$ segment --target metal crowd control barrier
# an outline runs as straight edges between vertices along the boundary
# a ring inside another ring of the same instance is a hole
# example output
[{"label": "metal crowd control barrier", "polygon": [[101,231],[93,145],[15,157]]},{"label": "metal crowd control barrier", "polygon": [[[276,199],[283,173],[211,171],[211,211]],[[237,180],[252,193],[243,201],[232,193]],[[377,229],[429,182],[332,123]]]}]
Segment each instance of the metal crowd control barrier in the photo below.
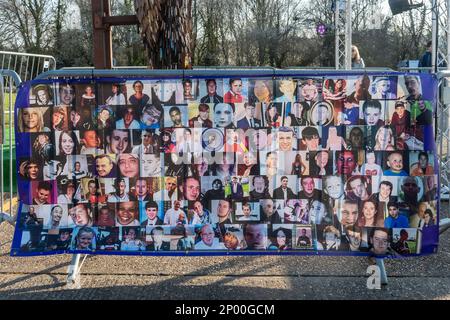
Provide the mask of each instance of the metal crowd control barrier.
[{"label": "metal crowd control barrier", "polygon": [[[262,77],[287,77],[297,75],[300,70],[279,70],[271,68],[265,69],[251,69],[217,70],[213,69],[195,70],[146,70],[134,69],[108,70],[70,69],[46,72],[35,79],[44,80],[48,80],[56,78],[72,78],[79,79],[86,78],[109,77],[137,77],[141,76],[152,77],[157,77],[161,79],[173,77],[188,77],[192,76],[208,78],[218,75],[228,77],[253,77],[257,76]],[[82,261],[80,265],[80,254],[73,254],[71,265],[69,266],[67,282],[74,285],[79,279],[79,277]],[[383,259],[375,260],[380,268],[381,283],[387,284],[387,277]],[[302,70],[302,76],[319,76],[319,70]],[[342,75],[342,72],[334,70],[327,70],[327,76]],[[345,74],[350,76],[354,74],[356,75],[362,73],[359,71],[346,71]],[[379,73],[387,72],[387,69],[382,69]],[[450,74],[445,74],[445,76],[450,77]],[[372,72],[378,70],[371,70]]]},{"label": "metal crowd control barrier", "polygon": [[28,81],[33,79],[42,73],[52,70],[56,70],[56,59],[52,56],[27,53],[23,53],[0,51],[0,69],[14,70],[19,76],[23,81]]},{"label": "metal crowd control barrier", "polygon": [[[149,76],[162,78],[173,77],[187,77],[191,76],[204,77],[211,77],[220,73],[221,76],[226,76],[231,77],[235,76],[239,77],[248,76],[273,77],[281,76],[286,77],[297,74],[300,70],[280,70],[272,68],[262,69],[241,69],[228,69],[219,71],[214,69],[192,70],[148,70],[136,69],[104,70],[82,69],[67,69],[55,71],[51,71],[41,75],[36,79],[47,80],[60,77],[67,78],[76,78],[80,79],[88,77],[96,78],[97,77],[112,77],[133,76],[137,77],[142,76]],[[87,256],[86,254],[81,263],[81,254],[73,254],[71,263],[68,269],[67,284],[75,287],[79,287],[80,271],[83,263]],[[380,270],[381,284],[387,285],[388,281],[383,258],[376,258],[376,263]],[[318,75],[319,70],[302,70],[302,75],[309,76],[313,76]],[[330,76],[343,74],[335,70],[326,70]],[[345,71],[347,75],[358,74],[361,72]],[[370,71],[388,72],[393,70],[382,69],[380,70],[372,70]]]},{"label": "metal crowd control barrier", "polygon": [[[0,177],[1,181],[0,188],[0,222],[7,221],[13,225],[16,217],[13,212],[14,205],[17,201],[15,193],[17,187],[15,186],[16,176],[14,171],[15,163],[14,159],[15,151],[15,145],[13,137],[14,119],[13,104],[15,89],[21,82],[20,76],[15,71],[9,70],[0,70],[0,108],[1,126],[0,153]],[[4,158],[6,153],[7,159]]]},{"label": "metal crowd control barrier", "polygon": [[16,184],[15,163],[14,120],[14,105],[16,92],[19,85],[24,81],[28,81],[33,79],[44,72],[56,69],[56,61],[53,56],[28,53],[24,53],[0,51],[0,121],[1,125],[0,132],[0,176],[1,180],[0,191],[1,196],[0,201],[0,224],[4,219],[12,224],[15,218],[13,212],[13,208],[17,200],[15,193],[17,188]]},{"label": "metal crowd control barrier", "polygon": [[[437,74],[439,82],[439,103],[437,112],[436,129],[437,146],[440,157],[439,156],[440,172],[441,196],[441,200],[449,200],[450,196],[450,127],[449,129],[450,121],[450,70],[442,71]],[[440,221],[440,234],[450,228],[450,218],[445,218]]]}]

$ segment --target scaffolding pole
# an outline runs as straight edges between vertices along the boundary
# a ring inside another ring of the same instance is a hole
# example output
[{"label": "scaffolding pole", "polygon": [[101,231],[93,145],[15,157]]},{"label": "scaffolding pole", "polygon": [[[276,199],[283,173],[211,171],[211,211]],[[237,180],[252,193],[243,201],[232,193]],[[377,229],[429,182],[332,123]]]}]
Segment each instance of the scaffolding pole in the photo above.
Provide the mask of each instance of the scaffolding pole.
[{"label": "scaffolding pole", "polygon": [[352,35],[352,22],[351,18],[352,14],[352,4],[351,0],[336,0],[335,7],[335,42],[336,40],[335,48],[336,70],[351,70],[351,57]]}]

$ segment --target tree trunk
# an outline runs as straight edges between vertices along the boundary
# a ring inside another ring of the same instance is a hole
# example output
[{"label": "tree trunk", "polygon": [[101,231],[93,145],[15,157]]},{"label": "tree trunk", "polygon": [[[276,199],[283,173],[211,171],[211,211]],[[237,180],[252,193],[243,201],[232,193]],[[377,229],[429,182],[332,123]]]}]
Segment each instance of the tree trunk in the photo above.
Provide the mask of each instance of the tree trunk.
[{"label": "tree trunk", "polygon": [[192,13],[191,15],[192,0],[135,0],[135,7],[138,19],[140,23],[142,37],[148,53],[148,67],[162,69],[186,69],[191,68],[192,50]]}]

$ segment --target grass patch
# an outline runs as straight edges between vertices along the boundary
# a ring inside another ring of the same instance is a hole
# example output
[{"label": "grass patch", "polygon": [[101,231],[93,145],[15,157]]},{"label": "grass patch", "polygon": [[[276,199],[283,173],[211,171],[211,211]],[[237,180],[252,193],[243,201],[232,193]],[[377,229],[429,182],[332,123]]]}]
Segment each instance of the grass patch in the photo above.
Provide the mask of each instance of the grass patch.
[{"label": "grass patch", "polygon": [[[9,92],[4,92],[4,106],[5,110],[8,110],[10,101],[10,97]],[[16,93],[12,93],[12,104],[14,110],[14,106],[16,99]]]},{"label": "grass patch", "polygon": [[[16,170],[15,162],[16,156],[15,140],[14,121],[14,107],[16,99],[16,93],[14,93],[10,96],[8,92],[4,93],[3,108],[3,114],[0,114],[0,126],[3,126],[3,122],[5,125],[3,128],[3,141],[0,142],[6,142],[3,146],[3,162],[2,164],[4,172],[4,176],[2,178],[5,192],[11,192],[10,188],[9,171],[9,161],[11,157],[13,160],[13,175],[12,178],[13,188],[12,192],[17,192],[16,174],[14,174]],[[10,101],[12,105],[11,124],[10,126],[10,118],[9,109]],[[9,146],[10,148],[10,144],[9,139],[11,133],[12,137],[11,143],[13,147],[10,154]]]},{"label": "grass patch", "polygon": [[[3,114],[5,126],[3,131],[5,146],[9,146],[9,138],[10,130],[12,130],[12,144],[15,144],[14,120],[14,114],[11,114],[12,118],[12,121],[11,128],[9,124],[10,118],[9,109],[10,97],[9,93],[5,93],[4,95],[3,108]],[[14,106],[16,98],[16,93],[12,93],[11,97],[12,107],[12,112],[14,112]],[[3,119],[2,122],[0,125],[4,124],[3,123]]]}]

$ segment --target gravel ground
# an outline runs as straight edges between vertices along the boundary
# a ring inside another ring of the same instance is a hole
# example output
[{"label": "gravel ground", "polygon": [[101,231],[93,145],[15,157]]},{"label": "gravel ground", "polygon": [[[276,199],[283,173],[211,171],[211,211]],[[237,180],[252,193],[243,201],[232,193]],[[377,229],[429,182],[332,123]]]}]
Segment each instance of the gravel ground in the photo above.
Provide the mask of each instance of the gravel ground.
[{"label": "gravel ground", "polygon": [[[0,227],[0,299],[8,300],[15,299],[48,299],[52,300],[67,299],[85,300],[102,299],[144,299],[159,300],[182,299],[278,299],[282,300],[301,299],[360,299],[364,300],[397,299],[421,299],[450,300],[450,230],[441,236],[439,251],[436,255],[398,260],[386,260],[386,267],[389,278],[389,284],[380,290],[368,290],[366,286],[368,259],[359,257],[279,257],[275,256],[247,257],[132,257],[110,256],[88,256],[83,266],[80,282],[70,287],[65,285],[67,270],[72,257],[68,255],[22,258],[9,257],[10,243],[14,227],[4,223]],[[442,209],[441,217],[448,217],[448,205]]]}]

